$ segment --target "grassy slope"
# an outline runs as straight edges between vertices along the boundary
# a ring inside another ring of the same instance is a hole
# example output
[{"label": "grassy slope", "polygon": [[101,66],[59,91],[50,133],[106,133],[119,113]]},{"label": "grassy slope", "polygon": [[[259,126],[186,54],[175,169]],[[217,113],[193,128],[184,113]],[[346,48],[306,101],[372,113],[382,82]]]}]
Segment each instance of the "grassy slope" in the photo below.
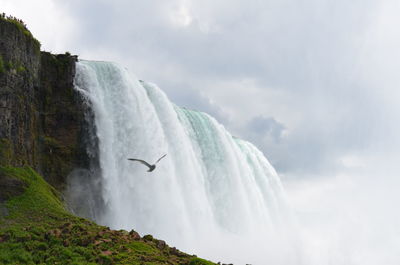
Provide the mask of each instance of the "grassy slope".
[{"label": "grassy slope", "polygon": [[154,239],[150,236],[139,237],[136,232],[116,231],[75,216],[67,212],[59,198],[57,191],[44,181],[35,171],[28,167],[24,168],[0,167],[0,174],[26,182],[26,190],[21,194],[11,198],[4,203],[8,210],[8,215],[0,218],[0,264],[177,264],[200,265],[210,265],[214,263],[183,253],[176,249],[168,246],[162,241]]}]

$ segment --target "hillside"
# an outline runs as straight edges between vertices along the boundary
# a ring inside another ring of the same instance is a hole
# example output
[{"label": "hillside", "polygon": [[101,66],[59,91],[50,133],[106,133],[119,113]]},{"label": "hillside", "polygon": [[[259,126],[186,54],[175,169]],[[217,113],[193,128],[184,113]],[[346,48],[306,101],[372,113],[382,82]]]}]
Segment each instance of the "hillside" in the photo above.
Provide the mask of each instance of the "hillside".
[{"label": "hillside", "polygon": [[111,230],[107,227],[97,225],[90,221],[75,216],[66,211],[57,191],[47,183],[35,171],[28,167],[21,168],[7,167],[0,167],[0,188],[2,192],[0,196],[0,264],[187,264],[191,265],[200,264],[208,265],[212,263],[184,253],[167,245],[164,241],[155,239],[150,234],[142,237],[135,231]]}]

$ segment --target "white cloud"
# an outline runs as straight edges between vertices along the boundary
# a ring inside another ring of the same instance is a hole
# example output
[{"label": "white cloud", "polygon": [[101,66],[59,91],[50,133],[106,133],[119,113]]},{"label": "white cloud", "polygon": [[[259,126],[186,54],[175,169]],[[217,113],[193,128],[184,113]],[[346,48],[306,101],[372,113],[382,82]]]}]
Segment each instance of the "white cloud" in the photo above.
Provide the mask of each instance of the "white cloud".
[{"label": "white cloud", "polygon": [[344,167],[349,168],[358,168],[365,167],[366,165],[362,158],[359,156],[352,154],[348,154],[350,155],[346,155],[340,158],[340,162]]},{"label": "white cloud", "polygon": [[172,10],[170,15],[173,23],[174,24],[180,27],[188,27],[192,23],[193,19],[188,8],[185,6],[184,1],[183,3],[176,7]]},{"label": "white cloud", "polygon": [[[352,264],[356,265],[363,264],[369,265],[380,264],[398,264],[400,258],[399,254],[400,248],[400,230],[398,224],[400,217],[398,213],[396,203],[399,198],[397,188],[399,181],[392,171],[384,168],[392,165],[374,158],[363,159],[367,165],[364,172],[360,174],[352,172],[350,174],[343,172],[334,177],[330,177],[298,180],[286,182],[286,188],[293,206],[296,209],[302,241],[308,264],[331,264],[345,265]],[[382,170],[376,170],[376,164],[382,165]]]},{"label": "white cloud", "polygon": [[[398,31],[400,4],[397,0],[380,1],[368,0],[307,0],[303,1],[287,0],[246,1],[236,0],[173,1],[153,0],[143,1],[133,0],[97,1],[91,0],[49,1],[0,0],[1,6],[5,12],[22,18],[47,50],[58,52],[71,51],[86,59],[109,60],[120,62],[141,78],[155,82],[178,104],[208,112],[218,118],[236,135],[249,139],[256,144],[279,169],[294,206],[301,214],[302,221],[310,222],[310,227],[304,227],[311,259],[310,264],[398,264],[400,249],[399,217],[397,209],[400,135],[400,89],[400,35]],[[257,116],[267,120],[268,129],[251,124]],[[271,135],[281,135],[279,142]]]},{"label": "white cloud", "polygon": [[20,18],[25,22],[32,33],[42,44],[42,49],[56,53],[63,53],[68,50],[70,46],[74,41],[77,35],[75,34],[79,29],[75,22],[68,13],[58,6],[56,1],[52,0],[31,1],[19,0],[0,0],[2,11],[9,15],[10,15]]},{"label": "white cloud", "polygon": [[[334,172],[342,157],[350,153],[373,152],[377,149],[394,148],[400,144],[396,136],[400,130],[397,114],[399,108],[397,90],[400,83],[397,73],[400,54],[397,43],[400,38],[396,32],[398,3],[391,0],[382,2],[370,1],[323,1],[310,0],[298,2],[292,0],[244,1],[203,1],[177,0],[168,2],[159,0],[139,1],[116,0],[112,2],[104,1],[72,1],[46,0],[40,1],[2,0],[2,6],[6,12],[22,18],[47,50],[58,52],[70,51],[86,59],[107,60],[117,61],[125,65],[141,78],[153,81],[166,91],[172,100],[187,107],[192,106],[220,117],[236,135],[253,140],[269,157],[280,170],[297,174],[298,170],[314,174],[320,171]],[[284,141],[277,143],[260,136],[256,139],[247,124],[256,117],[271,117],[286,127]]]}]

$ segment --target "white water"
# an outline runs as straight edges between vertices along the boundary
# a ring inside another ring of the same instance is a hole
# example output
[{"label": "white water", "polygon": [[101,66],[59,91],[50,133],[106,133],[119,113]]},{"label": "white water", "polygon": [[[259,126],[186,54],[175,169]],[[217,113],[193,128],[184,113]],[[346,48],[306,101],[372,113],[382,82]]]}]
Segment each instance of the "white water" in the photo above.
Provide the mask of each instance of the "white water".
[{"label": "white water", "polygon": [[[189,252],[218,261],[260,264],[299,264],[298,257],[292,250],[289,242],[284,239],[282,228],[287,218],[287,209],[280,181],[274,169],[260,151],[250,143],[236,138],[227,132],[221,124],[207,114],[178,107],[171,103],[163,92],[155,85],[138,80],[122,68],[112,63],[82,61],[77,64],[76,87],[89,101],[94,112],[96,132],[99,142],[99,153],[102,187],[102,197],[105,203],[102,216],[95,221],[119,229],[134,229],[141,234],[151,234],[158,238],[166,240],[168,244]],[[128,161],[127,158],[138,158],[153,162],[164,154],[168,155],[158,163],[155,171],[148,173],[146,168],[140,163]]]}]

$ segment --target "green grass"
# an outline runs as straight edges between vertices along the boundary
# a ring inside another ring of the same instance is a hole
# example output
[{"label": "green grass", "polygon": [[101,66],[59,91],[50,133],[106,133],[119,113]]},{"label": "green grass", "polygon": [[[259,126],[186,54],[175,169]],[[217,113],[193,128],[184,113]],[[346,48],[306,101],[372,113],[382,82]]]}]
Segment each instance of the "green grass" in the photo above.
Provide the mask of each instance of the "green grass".
[{"label": "green grass", "polygon": [[216,264],[209,261],[199,258],[194,258],[190,261],[189,265],[213,265]]},{"label": "green grass", "polygon": [[60,198],[60,194],[32,169],[28,167],[21,168],[5,167],[0,167],[0,174],[20,180],[26,184],[23,193],[9,199],[4,203],[8,209],[8,215],[0,218],[0,264],[149,264],[155,264],[209,265],[216,264],[181,252],[164,244],[160,241],[149,236],[140,239],[134,231],[129,233],[122,230],[116,231],[75,216],[66,211]]}]

